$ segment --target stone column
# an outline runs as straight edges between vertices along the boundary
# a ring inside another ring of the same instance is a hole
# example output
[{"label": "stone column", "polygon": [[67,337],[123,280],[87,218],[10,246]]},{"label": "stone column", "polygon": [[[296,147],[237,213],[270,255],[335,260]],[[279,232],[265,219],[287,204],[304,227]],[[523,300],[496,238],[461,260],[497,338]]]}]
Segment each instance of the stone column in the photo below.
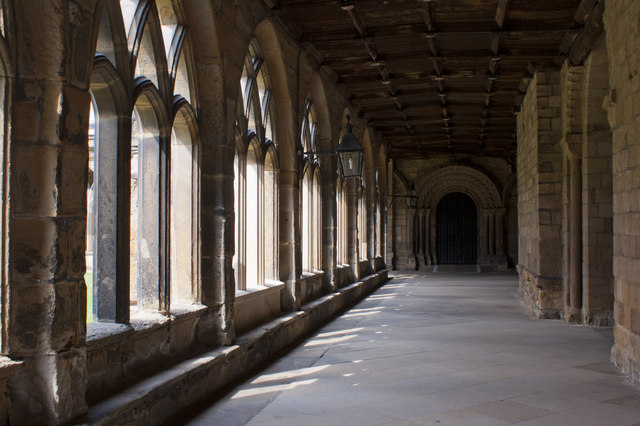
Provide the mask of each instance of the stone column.
[{"label": "stone column", "polygon": [[488,228],[487,232],[488,246],[488,255],[493,257],[496,253],[495,246],[495,219],[496,217],[494,209],[490,209],[488,216]]},{"label": "stone column", "polygon": [[410,269],[414,269],[417,267],[416,262],[416,245],[415,226],[416,210],[411,208],[407,208],[406,211],[407,216],[406,225],[406,240],[408,248],[407,267]]},{"label": "stone column", "polygon": [[[55,424],[66,423],[86,412],[86,287],[84,282],[86,237],[86,203],[88,146],[87,141],[90,101],[88,72],[93,59],[89,48],[84,49],[93,31],[93,10],[69,1],[55,0],[41,2],[31,1],[12,2],[13,25],[5,30],[12,33],[13,51],[19,53],[15,67],[18,73],[12,80],[14,104],[6,119],[10,120],[10,142],[11,174],[9,175],[8,236],[7,300],[2,300],[7,306],[5,350],[11,359],[25,362],[22,369],[9,377],[10,424]],[[74,3],[74,13],[69,15],[69,3]]]},{"label": "stone column", "polygon": [[496,254],[501,257],[506,256],[504,252],[504,219],[506,212],[506,208],[500,208],[496,210],[495,225],[495,236]]},{"label": "stone column", "polygon": [[478,239],[478,255],[477,253],[478,260],[486,258],[488,255],[489,250],[488,249],[488,214],[487,209],[479,209],[478,216],[478,227],[477,231]]},{"label": "stone column", "polygon": [[367,249],[366,258],[370,263],[372,272],[374,270],[375,246],[375,227],[376,221],[375,206],[377,198],[374,190],[367,189],[368,195],[365,199],[365,209],[366,213],[365,220],[365,224],[367,231]]},{"label": "stone column", "polygon": [[424,238],[424,227],[425,229],[424,220],[424,209],[417,209],[416,212],[417,221],[416,232],[417,255],[416,264],[417,269],[423,264],[424,260],[424,250],[423,248],[425,239]]},{"label": "stone column", "polygon": [[424,232],[423,230],[425,248],[424,249],[424,259],[425,265],[433,265],[433,262],[431,246],[431,209],[424,209]]},{"label": "stone column", "polygon": [[337,226],[336,185],[336,180],[337,160],[335,156],[328,156],[322,159],[321,168],[322,183],[321,187],[322,223],[322,267],[324,271],[323,283],[323,287],[326,293],[335,291],[337,287],[335,282]]},{"label": "stone column", "polygon": [[302,260],[298,245],[300,233],[299,196],[299,180],[296,171],[280,171],[280,201],[279,222],[280,244],[280,280],[286,284],[286,290],[282,292],[281,302],[283,310],[292,311],[299,309],[301,297],[299,293],[298,278],[302,269]]},{"label": "stone column", "polygon": [[359,255],[358,232],[358,196],[359,186],[356,179],[349,179],[346,181],[347,189],[347,243],[348,261],[353,274],[352,278],[357,279],[359,276]]},{"label": "stone column", "polygon": [[382,258],[386,264],[387,248],[387,194],[381,194],[380,203],[381,212],[380,217],[381,221],[378,225],[378,232],[380,232],[380,253]]}]

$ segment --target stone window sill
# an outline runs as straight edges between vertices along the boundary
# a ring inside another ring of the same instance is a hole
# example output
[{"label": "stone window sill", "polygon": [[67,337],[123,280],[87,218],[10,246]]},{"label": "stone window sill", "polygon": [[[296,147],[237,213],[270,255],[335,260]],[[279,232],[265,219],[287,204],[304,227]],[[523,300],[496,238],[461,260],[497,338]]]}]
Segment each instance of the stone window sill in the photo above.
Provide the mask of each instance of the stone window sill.
[{"label": "stone window sill", "polygon": [[143,333],[163,326],[171,322],[178,322],[186,320],[199,315],[207,309],[206,306],[198,304],[178,304],[173,306],[170,315],[164,315],[159,313],[147,312],[138,312],[132,309],[130,320],[130,324],[126,324],[96,321],[87,325],[87,343],[88,349],[95,349],[99,347],[107,346],[128,338],[133,334]]},{"label": "stone window sill", "polygon": [[312,271],[304,271],[301,276],[302,279],[306,278],[311,277],[317,276],[324,275],[324,271],[323,270],[319,270],[315,269]]},{"label": "stone window sill", "polygon": [[258,298],[263,297],[271,293],[279,291],[284,288],[284,283],[279,281],[267,281],[264,286],[249,288],[245,290],[236,290],[235,297],[236,295],[236,300],[242,299],[243,302],[248,302]]},{"label": "stone window sill", "polygon": [[20,368],[21,368],[23,363],[19,361],[14,361],[9,358],[4,356],[0,356],[0,380],[5,379]]}]

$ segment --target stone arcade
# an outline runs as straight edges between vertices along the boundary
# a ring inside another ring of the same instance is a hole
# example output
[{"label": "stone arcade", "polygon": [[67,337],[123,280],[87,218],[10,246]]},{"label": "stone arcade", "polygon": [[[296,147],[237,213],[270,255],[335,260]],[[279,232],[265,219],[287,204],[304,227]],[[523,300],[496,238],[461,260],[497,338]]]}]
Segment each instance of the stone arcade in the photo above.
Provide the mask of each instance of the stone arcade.
[{"label": "stone arcade", "polygon": [[[430,269],[447,264],[467,264],[479,271],[518,270],[520,297],[535,316],[615,328],[610,360],[639,387],[640,380],[640,0],[492,0],[370,0],[0,0],[0,68],[2,109],[1,214],[0,424],[59,424],[85,421],[162,423],[254,368],[372,292],[386,281],[388,269]],[[342,179],[335,152],[350,115],[355,137],[365,149],[362,179]],[[153,376],[158,378],[153,388],[106,409],[105,401]]]}]

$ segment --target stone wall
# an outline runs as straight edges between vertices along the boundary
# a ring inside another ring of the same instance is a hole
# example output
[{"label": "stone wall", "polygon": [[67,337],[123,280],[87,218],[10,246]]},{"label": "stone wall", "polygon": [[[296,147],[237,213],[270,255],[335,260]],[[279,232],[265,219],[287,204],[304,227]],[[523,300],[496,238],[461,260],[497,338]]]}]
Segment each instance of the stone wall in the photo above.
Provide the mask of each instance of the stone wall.
[{"label": "stone wall", "polygon": [[605,102],[608,109],[608,117],[613,133],[613,200],[614,234],[613,240],[614,254],[613,262],[615,293],[615,342],[612,352],[612,360],[630,376],[636,385],[640,385],[640,101],[640,23],[640,2],[633,0],[606,1],[604,16],[607,48],[609,60],[609,76],[610,92]]},{"label": "stone wall", "polygon": [[562,308],[562,251],[561,228],[562,223],[561,206],[562,177],[561,148],[559,143],[561,126],[560,109],[560,72],[550,70],[538,72],[531,82],[518,117],[518,149],[517,158],[519,243],[518,252],[519,256],[518,265],[520,276],[520,291],[523,298],[535,315],[539,317],[558,317]]}]

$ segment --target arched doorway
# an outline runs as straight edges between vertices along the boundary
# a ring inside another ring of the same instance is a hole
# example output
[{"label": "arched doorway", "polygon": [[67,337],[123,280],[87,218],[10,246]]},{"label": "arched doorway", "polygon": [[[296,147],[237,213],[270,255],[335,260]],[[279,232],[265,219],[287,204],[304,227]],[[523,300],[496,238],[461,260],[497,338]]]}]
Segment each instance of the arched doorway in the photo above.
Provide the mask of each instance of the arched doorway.
[{"label": "arched doorway", "polygon": [[466,194],[458,192],[448,194],[438,202],[436,217],[437,223],[436,230],[437,234],[436,247],[438,264],[476,264],[477,258],[477,209],[473,200]]}]

